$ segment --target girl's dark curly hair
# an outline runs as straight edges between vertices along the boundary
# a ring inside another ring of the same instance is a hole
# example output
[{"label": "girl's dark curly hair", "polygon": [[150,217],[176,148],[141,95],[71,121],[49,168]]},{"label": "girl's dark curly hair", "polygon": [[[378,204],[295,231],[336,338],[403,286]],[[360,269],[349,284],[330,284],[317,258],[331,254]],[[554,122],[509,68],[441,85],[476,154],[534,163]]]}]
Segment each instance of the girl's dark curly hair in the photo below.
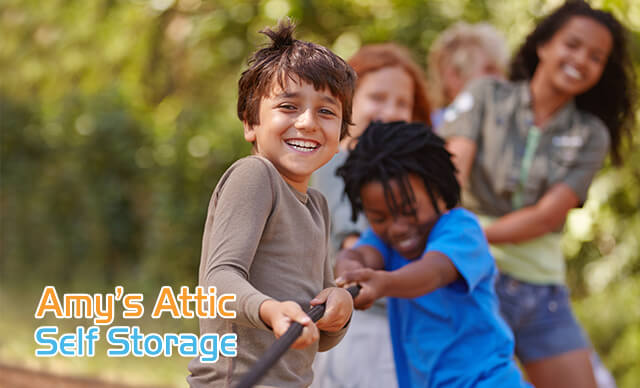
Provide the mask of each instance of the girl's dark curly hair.
[{"label": "girl's dark curly hair", "polygon": [[[383,185],[387,205],[394,215],[404,214],[409,207],[415,215],[415,197],[408,180],[409,174],[415,174],[422,179],[435,210],[439,213],[437,198],[441,198],[445,203],[448,210],[454,207],[460,202],[460,186],[456,178],[456,169],[451,160],[451,155],[445,148],[445,141],[436,135],[423,123],[408,123],[399,121],[390,123],[372,122],[362,135],[343,166],[337,169],[336,174],[345,180],[345,193],[349,198],[352,208],[352,220],[355,221],[359,212],[363,210],[360,192],[365,184],[375,181]],[[401,198],[395,198],[389,183],[393,180],[398,181]]]},{"label": "girl's dark curly hair", "polygon": [[612,49],[602,75],[597,84],[587,91],[575,97],[576,104],[579,109],[593,114],[602,120],[608,129],[611,139],[611,151],[614,164],[620,164],[622,160],[621,145],[622,138],[630,138],[632,129],[635,123],[634,110],[636,82],[631,60],[627,45],[627,31],[613,15],[608,12],[592,8],[589,4],[582,0],[568,0],[539,23],[533,32],[528,35],[525,42],[517,52],[512,61],[510,80],[526,80],[532,78],[539,61],[537,53],[537,48],[551,39],[572,17],[579,16],[589,17],[606,27],[611,33],[613,40]]}]

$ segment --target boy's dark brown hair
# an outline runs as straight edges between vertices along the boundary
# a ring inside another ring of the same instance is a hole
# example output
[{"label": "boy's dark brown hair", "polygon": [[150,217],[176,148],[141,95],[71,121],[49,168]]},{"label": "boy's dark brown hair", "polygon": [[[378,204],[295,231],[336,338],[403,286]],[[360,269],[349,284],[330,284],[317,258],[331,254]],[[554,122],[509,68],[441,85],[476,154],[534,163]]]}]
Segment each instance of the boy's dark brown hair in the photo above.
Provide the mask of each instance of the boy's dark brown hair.
[{"label": "boy's dark brown hair", "polygon": [[280,22],[276,30],[267,28],[259,32],[268,36],[272,41],[270,45],[256,51],[248,61],[249,68],[243,72],[238,84],[239,88],[237,111],[239,119],[251,125],[259,124],[259,110],[260,102],[263,97],[269,96],[274,79],[284,89],[287,78],[297,81],[296,77],[313,85],[316,90],[327,88],[342,103],[342,123],[340,137],[341,139],[348,134],[348,126],[352,124],[351,119],[352,102],[357,76],[351,67],[342,59],[325,47],[313,43],[297,40],[292,37],[296,26],[288,19]]}]

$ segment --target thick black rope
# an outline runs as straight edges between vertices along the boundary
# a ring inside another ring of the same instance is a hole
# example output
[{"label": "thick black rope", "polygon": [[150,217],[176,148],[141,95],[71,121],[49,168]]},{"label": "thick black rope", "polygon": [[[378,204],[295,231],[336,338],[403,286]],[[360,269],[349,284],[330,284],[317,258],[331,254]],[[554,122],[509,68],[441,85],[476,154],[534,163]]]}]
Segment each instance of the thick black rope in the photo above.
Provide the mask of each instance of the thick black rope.
[{"label": "thick black rope", "polygon": [[[253,367],[240,381],[234,388],[252,388],[267,372],[289,348],[302,333],[303,326],[297,322],[293,322],[289,327],[287,331],[270,346],[262,357],[256,363]],[[325,303],[315,306],[307,313],[313,322],[317,322],[323,315],[325,311]],[[347,290],[355,300],[361,288],[359,285],[348,287]]]}]

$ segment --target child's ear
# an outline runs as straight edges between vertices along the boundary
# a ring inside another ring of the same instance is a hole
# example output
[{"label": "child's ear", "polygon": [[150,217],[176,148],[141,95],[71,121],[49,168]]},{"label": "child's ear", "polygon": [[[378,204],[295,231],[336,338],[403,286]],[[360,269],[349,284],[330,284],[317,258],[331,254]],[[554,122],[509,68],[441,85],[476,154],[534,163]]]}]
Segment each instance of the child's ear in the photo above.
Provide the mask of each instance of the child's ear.
[{"label": "child's ear", "polygon": [[244,133],[245,140],[252,143],[256,141],[256,135],[254,127],[254,125],[250,125],[247,121],[243,121]]},{"label": "child's ear", "polygon": [[536,53],[540,62],[545,58],[546,58],[548,43],[549,42],[544,42],[546,43],[539,44],[536,48]]}]

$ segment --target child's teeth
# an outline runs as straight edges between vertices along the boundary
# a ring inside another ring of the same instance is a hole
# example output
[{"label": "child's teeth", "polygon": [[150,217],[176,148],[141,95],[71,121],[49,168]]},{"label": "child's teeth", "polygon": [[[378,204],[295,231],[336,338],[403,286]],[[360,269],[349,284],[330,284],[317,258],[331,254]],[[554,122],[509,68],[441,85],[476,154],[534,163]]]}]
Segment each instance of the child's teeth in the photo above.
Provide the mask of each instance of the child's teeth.
[{"label": "child's teeth", "polygon": [[412,246],[411,245],[413,241],[410,239],[408,240],[404,240],[400,242],[399,243],[398,245],[403,248],[410,246]]},{"label": "child's teeth", "polygon": [[563,67],[565,72],[566,73],[571,77],[577,79],[581,79],[582,77],[580,73],[574,67],[567,65]]},{"label": "child's teeth", "polygon": [[295,149],[301,151],[311,151],[317,148],[317,143],[311,141],[295,140],[290,140],[286,142]]}]

